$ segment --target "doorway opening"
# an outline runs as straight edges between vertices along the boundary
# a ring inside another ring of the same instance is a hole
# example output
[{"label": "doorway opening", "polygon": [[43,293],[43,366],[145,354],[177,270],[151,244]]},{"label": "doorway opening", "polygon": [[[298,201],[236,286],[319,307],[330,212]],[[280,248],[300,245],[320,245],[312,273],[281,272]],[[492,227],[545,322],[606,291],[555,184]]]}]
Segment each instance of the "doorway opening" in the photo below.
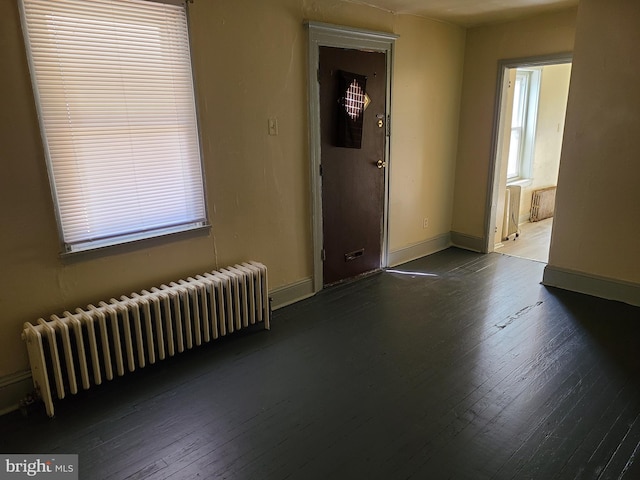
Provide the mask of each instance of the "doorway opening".
[{"label": "doorway opening", "polygon": [[505,61],[501,62],[499,71],[497,112],[494,139],[494,155],[489,214],[486,224],[487,232],[487,250],[548,263],[548,258],[562,145],[572,59],[570,53],[552,56]]}]

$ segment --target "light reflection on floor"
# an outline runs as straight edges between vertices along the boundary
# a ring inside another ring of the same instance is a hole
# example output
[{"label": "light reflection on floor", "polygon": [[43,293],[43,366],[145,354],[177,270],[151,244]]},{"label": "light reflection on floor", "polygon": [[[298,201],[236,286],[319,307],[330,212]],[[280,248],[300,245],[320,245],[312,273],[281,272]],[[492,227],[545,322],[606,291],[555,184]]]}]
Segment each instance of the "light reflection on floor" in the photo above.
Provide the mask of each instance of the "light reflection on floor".
[{"label": "light reflection on floor", "polygon": [[438,277],[438,275],[429,273],[420,272],[416,272],[397,270],[390,269],[386,269],[384,270],[388,273],[392,273],[404,275],[414,276],[423,276],[434,277]]}]

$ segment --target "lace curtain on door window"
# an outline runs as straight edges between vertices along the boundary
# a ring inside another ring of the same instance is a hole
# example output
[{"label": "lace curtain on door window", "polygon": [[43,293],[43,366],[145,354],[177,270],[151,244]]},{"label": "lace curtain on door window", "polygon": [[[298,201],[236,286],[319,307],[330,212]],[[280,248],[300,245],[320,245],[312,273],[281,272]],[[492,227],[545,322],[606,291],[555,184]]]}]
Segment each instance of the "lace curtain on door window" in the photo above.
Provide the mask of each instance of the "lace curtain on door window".
[{"label": "lace curtain on door window", "polygon": [[358,74],[342,71],[338,71],[338,105],[336,146],[350,148],[361,148],[364,112],[366,105],[366,77]]}]

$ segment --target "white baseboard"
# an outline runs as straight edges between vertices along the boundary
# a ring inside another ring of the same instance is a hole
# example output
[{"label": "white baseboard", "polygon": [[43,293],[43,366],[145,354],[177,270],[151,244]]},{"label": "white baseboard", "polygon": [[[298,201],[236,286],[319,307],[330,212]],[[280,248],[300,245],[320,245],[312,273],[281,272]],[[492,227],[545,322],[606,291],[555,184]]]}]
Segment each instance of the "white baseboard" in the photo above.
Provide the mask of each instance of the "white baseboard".
[{"label": "white baseboard", "polygon": [[451,234],[451,242],[454,246],[468,250],[481,253],[485,250],[485,241],[483,237],[478,237],[452,231]]},{"label": "white baseboard", "polygon": [[30,371],[24,371],[9,375],[0,378],[0,416],[18,409],[20,401],[24,399],[28,394],[32,392],[34,388]]},{"label": "white baseboard", "polygon": [[313,284],[313,278],[306,278],[295,283],[274,289],[269,294],[272,299],[272,308],[276,310],[301,300],[305,299],[314,295]]},{"label": "white baseboard", "polygon": [[419,243],[393,251],[388,253],[387,263],[390,268],[437,252],[445,249],[451,246],[451,239],[449,234],[447,233]]},{"label": "white baseboard", "polygon": [[547,265],[545,268],[542,283],[547,286],[555,287],[606,299],[618,301],[636,306],[640,306],[640,284],[603,277]]}]

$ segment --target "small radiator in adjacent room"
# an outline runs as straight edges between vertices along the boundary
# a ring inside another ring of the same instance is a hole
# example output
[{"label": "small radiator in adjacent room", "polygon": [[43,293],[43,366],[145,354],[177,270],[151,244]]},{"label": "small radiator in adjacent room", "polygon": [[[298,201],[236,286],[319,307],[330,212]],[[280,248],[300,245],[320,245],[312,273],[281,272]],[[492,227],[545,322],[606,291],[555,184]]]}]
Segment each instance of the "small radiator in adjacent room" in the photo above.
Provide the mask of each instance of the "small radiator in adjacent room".
[{"label": "small radiator in adjacent room", "polygon": [[556,186],[552,186],[534,191],[532,197],[532,203],[530,221],[535,222],[554,216],[556,190]]},{"label": "small radiator in adjacent room", "polygon": [[251,261],[146,290],[94,305],[58,316],[53,314],[50,320],[39,319],[36,324],[25,323],[22,337],[26,342],[35,390],[44,402],[47,415],[54,416],[53,385],[58,399],[64,398],[67,391],[76,395],[80,386],[85,389],[126,373],[192,348],[261,322],[266,330],[270,328],[270,313],[266,267],[260,263]]},{"label": "small radiator in adjacent room", "polygon": [[515,235],[518,236],[519,232],[519,217],[521,193],[521,186],[514,185],[512,186],[507,186],[505,194],[505,203],[502,236],[503,240],[508,240],[511,235]]}]

